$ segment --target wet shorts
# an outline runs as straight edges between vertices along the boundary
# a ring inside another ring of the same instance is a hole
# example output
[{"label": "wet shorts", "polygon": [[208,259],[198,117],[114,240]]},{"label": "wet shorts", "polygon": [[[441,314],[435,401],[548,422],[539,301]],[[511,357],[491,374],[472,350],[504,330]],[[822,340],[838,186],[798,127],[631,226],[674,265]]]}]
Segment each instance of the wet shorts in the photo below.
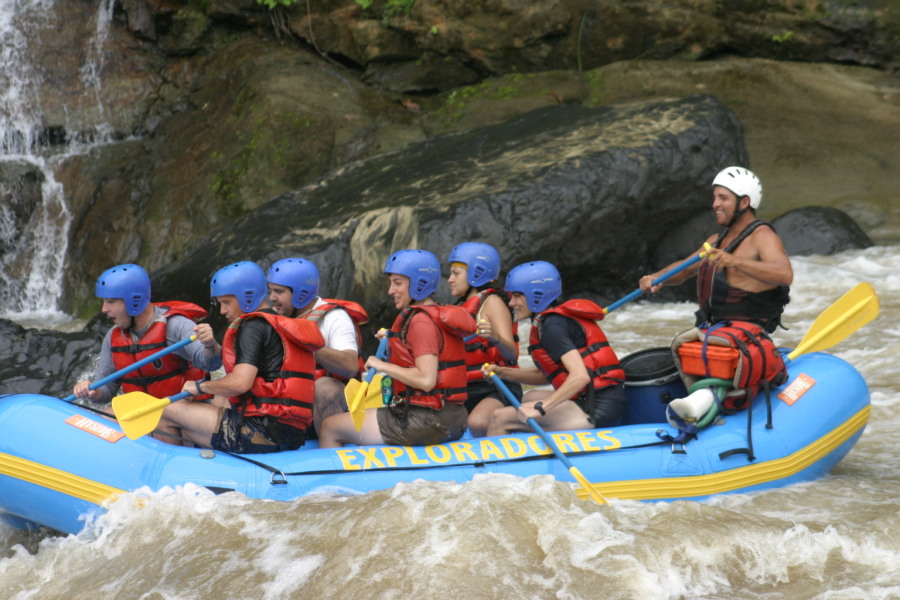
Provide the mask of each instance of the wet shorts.
[{"label": "wet shorts", "polygon": [[235,453],[267,453],[297,449],[305,443],[305,432],[280,422],[272,417],[245,417],[235,408],[219,408],[220,421],[219,430],[211,436],[210,448]]},{"label": "wet shorts", "polygon": [[446,403],[441,410],[434,410],[426,407],[410,405],[404,419],[405,405],[394,405],[377,409],[377,421],[384,443],[390,445],[398,445],[419,446],[436,444],[459,439],[466,430],[468,413],[463,405],[459,404]]},{"label": "wet shorts", "polygon": [[[627,405],[624,385],[620,383],[602,388],[594,391],[594,408],[593,413],[594,427],[605,427],[621,425],[624,419]],[[583,393],[574,400],[583,411],[587,413],[587,393]]]},{"label": "wet shorts", "polygon": [[[490,397],[496,398],[505,406],[511,405],[503,393],[498,390],[490,381],[482,379],[470,381],[467,387],[467,398],[465,405],[468,412],[471,412],[480,401],[485,398]],[[523,393],[521,384],[514,382],[503,380],[507,387],[517,399],[521,400]]]}]

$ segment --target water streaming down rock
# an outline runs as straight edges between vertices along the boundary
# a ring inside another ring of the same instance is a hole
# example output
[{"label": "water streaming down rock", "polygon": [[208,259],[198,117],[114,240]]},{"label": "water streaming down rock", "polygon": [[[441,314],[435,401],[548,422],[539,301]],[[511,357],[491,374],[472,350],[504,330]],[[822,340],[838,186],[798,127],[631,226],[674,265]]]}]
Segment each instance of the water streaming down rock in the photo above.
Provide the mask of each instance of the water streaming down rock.
[{"label": "water streaming down rock", "polygon": [[43,38],[63,26],[53,10],[54,0],[40,0],[31,2],[7,2],[0,4],[0,133],[0,268],[4,276],[0,280],[0,315],[26,323],[48,324],[65,322],[69,318],[59,311],[58,304],[65,265],[68,233],[73,218],[66,201],[66,192],[55,176],[54,169],[60,158],[89,151],[93,146],[109,141],[111,128],[107,124],[99,93],[103,63],[103,49],[115,0],[100,0],[95,16],[96,25],[85,54],[85,61],[80,70],[81,93],[96,98],[93,122],[62,126],[48,122],[42,112],[41,71],[32,59]]}]

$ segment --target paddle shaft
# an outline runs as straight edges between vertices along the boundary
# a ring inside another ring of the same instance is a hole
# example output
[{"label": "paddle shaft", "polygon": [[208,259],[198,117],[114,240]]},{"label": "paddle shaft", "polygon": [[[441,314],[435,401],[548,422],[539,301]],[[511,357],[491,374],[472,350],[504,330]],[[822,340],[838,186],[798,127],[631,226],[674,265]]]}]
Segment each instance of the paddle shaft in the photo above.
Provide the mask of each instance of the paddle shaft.
[{"label": "paddle shaft", "polygon": [[[564,465],[573,477],[591,497],[596,503],[602,505],[608,503],[603,496],[571,462],[559,448],[554,441],[533,418],[528,418],[526,422],[541,438],[547,446]],[[521,404],[504,383],[492,370],[490,376],[494,384],[516,409],[520,408]]]},{"label": "paddle shaft", "polygon": [[[187,345],[196,340],[197,336],[195,334],[164,348],[159,351],[113,373],[93,383],[89,387],[90,390],[95,390],[124,376]],[[62,400],[69,402],[73,402],[76,398],[75,394],[71,394]]]},{"label": "paddle shaft", "polygon": [[[574,466],[565,454],[563,454],[554,441],[533,418],[528,418],[527,423],[542,439],[545,443],[568,469],[574,468]],[[494,384],[504,395],[511,404],[517,409],[521,407],[521,403],[511,392],[503,381],[495,373],[491,371],[490,376]]]},{"label": "paddle shaft", "polygon": [[[379,342],[379,344],[376,350],[375,357],[381,360],[383,360],[386,354],[388,345],[388,338],[386,334]],[[370,367],[367,372],[365,376],[364,381],[367,383],[371,382],[375,374],[376,370],[374,367]]]},{"label": "paddle shaft", "polygon": [[[688,259],[681,264],[668,271],[652,281],[652,285],[658,285],[703,259],[704,253],[701,252]],[[605,315],[636,298],[642,295],[643,291],[639,288],[603,309]]]}]

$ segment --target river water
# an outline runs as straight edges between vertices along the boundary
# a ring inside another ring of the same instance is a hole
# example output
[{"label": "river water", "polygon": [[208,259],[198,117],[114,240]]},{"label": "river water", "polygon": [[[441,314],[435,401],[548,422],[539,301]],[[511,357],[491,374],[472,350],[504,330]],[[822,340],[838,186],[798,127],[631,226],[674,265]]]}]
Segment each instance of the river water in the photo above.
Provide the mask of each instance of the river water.
[{"label": "river water", "polygon": [[[461,484],[416,482],[361,496],[318,495],[287,503],[252,500],[234,493],[217,496],[198,489],[176,489],[148,495],[141,509],[123,501],[77,536],[60,536],[49,530],[26,533],[0,525],[0,599],[82,599],[112,596],[152,600],[191,599],[377,598],[740,599],[747,598],[845,600],[900,598],[900,453],[893,435],[899,431],[900,368],[895,358],[900,350],[900,278],[896,275],[900,246],[878,246],[828,257],[795,258],[795,284],[785,320],[790,330],[776,335],[780,345],[795,346],[820,312],[859,281],[873,282],[883,306],[879,317],[831,350],[862,371],[871,388],[873,407],[870,424],[858,444],[830,475],[818,481],[772,491],[722,496],[706,502],[645,503],[615,500],[605,507],[577,499],[573,486],[543,476],[526,479],[489,475]],[[692,304],[643,304],[634,302],[608,315],[604,328],[620,355],[667,343],[690,323]]]}]

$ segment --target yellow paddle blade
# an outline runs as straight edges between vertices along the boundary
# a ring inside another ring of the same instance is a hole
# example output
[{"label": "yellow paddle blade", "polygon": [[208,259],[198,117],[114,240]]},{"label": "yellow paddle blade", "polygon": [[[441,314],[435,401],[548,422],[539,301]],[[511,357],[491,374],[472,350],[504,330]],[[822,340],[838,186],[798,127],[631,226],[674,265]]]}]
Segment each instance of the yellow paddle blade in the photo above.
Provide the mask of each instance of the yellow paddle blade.
[{"label": "yellow paddle blade", "polygon": [[797,356],[804,353],[826,349],[841,341],[877,316],[879,312],[879,301],[874,289],[869,283],[861,282],[845,294],[817,317],[810,329],[795,349],[788,354],[788,360],[793,360]]},{"label": "yellow paddle blade", "polygon": [[161,418],[163,409],[172,402],[167,398],[160,399],[140,391],[135,391],[114,398],[112,404],[115,415],[123,431],[129,439],[137,439],[153,431],[157,426]]},{"label": "yellow paddle blade", "polygon": [[365,410],[362,405],[362,401],[366,394],[369,387],[369,383],[364,381],[360,383],[360,384],[352,398],[348,403],[348,408],[355,427],[357,431],[360,431],[365,418]]},{"label": "yellow paddle blade", "polygon": [[366,394],[362,401],[362,409],[378,408],[383,406],[382,385],[382,375],[376,373],[370,383]]},{"label": "yellow paddle blade", "polygon": [[344,396],[348,407],[351,405],[361,383],[358,379],[349,379],[345,385],[344,390]]},{"label": "yellow paddle blade", "polygon": [[[586,496],[594,500],[598,504],[602,505],[607,503],[606,498],[597,490],[596,486],[592,485],[580,471],[576,467],[572,466],[569,471],[580,485],[586,494]],[[582,493],[578,493],[579,497],[581,497]]]}]

